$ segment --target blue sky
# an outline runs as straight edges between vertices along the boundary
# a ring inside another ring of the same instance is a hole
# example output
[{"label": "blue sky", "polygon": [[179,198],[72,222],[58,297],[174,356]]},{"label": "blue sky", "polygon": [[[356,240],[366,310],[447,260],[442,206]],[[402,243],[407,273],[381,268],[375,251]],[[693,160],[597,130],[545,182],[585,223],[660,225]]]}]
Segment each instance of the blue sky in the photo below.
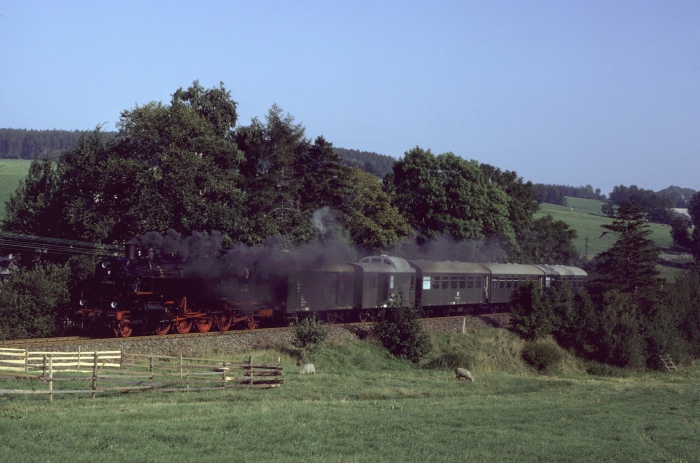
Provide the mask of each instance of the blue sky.
[{"label": "blue sky", "polygon": [[415,145],[437,154],[449,152],[518,173],[531,182],[592,186],[606,193],[619,184],[657,190],[672,185],[700,189],[700,1],[440,1],[150,1],[68,1],[0,0],[0,128],[89,130],[100,124],[112,131],[122,111],[153,101],[169,102],[172,92],[197,80],[207,88],[223,83],[238,103],[240,124],[248,124],[253,117],[263,118],[274,102],[305,126],[308,139],[321,135],[339,147],[371,151],[399,158]]}]

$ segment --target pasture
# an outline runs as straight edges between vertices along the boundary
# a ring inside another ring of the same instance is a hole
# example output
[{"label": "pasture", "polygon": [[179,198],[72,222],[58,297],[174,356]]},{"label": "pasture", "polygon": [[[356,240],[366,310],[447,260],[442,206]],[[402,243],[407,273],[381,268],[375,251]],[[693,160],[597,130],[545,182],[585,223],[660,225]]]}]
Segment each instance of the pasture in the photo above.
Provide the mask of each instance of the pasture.
[{"label": "pasture", "polygon": [[[612,222],[610,218],[601,213],[601,208],[604,203],[600,201],[567,197],[568,206],[562,206],[545,203],[541,204],[539,211],[534,214],[535,219],[549,214],[556,220],[561,220],[567,223],[571,229],[577,230],[577,235],[574,244],[581,255],[586,255],[586,236],[588,245],[588,250],[587,254],[589,258],[609,248],[616,240],[615,235],[611,234],[602,235],[605,230],[601,226]],[[653,234],[649,237],[659,246],[665,249],[673,245],[670,233],[671,227],[650,222],[649,227]]]},{"label": "pasture", "polygon": [[[224,392],[115,394],[99,398],[59,396],[52,404],[36,396],[0,396],[0,425],[2,457],[17,463],[54,461],[91,462],[95,460],[141,462],[237,461],[332,462],[451,462],[474,461],[524,462],[546,461],[587,462],[695,462],[700,454],[700,389],[700,365],[684,365],[678,372],[626,373],[615,376],[587,375],[584,365],[571,357],[547,376],[530,371],[519,358],[522,342],[506,330],[493,328],[462,334],[435,334],[432,338],[438,352],[467,352],[476,382],[457,382],[449,369],[424,369],[392,358],[372,340],[356,341],[325,347],[315,361],[318,375],[299,375],[292,358],[283,355],[285,385],[273,390],[233,390]],[[254,352],[255,357],[277,358],[279,351]]]},{"label": "pasture", "polygon": [[19,184],[19,181],[25,178],[28,172],[31,161],[27,160],[5,159],[0,159],[0,221],[4,219],[6,212],[5,203],[16,190]]}]

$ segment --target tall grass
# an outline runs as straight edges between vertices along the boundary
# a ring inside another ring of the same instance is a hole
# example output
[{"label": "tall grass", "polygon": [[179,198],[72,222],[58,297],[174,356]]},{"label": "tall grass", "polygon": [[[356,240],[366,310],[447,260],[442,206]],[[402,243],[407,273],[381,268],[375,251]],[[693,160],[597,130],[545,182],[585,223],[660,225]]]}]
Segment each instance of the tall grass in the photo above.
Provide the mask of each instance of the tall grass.
[{"label": "tall grass", "polygon": [[[316,358],[317,375],[299,375],[293,357],[282,354],[286,383],[276,390],[237,390],[209,393],[140,393],[90,398],[59,396],[50,405],[44,397],[0,396],[0,456],[10,462],[72,461],[186,462],[243,461],[365,462],[486,461],[520,462],[539,461],[697,461],[700,453],[699,365],[687,367],[676,373],[632,373],[624,378],[586,375],[584,366],[571,361],[548,375],[537,374],[520,360],[520,341],[505,329],[471,333],[433,335],[434,357],[450,353],[464,353],[474,360],[475,383],[456,381],[451,370],[423,368],[392,358],[373,340],[326,346]],[[270,351],[254,354],[277,358],[281,353]]]}]

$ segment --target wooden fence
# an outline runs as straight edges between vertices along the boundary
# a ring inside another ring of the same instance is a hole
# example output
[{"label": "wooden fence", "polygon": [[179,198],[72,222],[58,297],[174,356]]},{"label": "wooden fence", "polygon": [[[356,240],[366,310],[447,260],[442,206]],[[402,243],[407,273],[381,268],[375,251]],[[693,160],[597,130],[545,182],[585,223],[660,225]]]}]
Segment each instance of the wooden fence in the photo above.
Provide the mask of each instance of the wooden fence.
[{"label": "wooden fence", "polygon": [[98,393],[140,391],[180,392],[230,389],[236,387],[249,387],[264,388],[279,387],[283,382],[281,364],[271,365],[254,364],[252,357],[242,362],[222,360],[128,354],[117,351],[93,352],[31,352],[25,349],[0,349],[0,380],[24,380],[46,384],[46,390],[35,387],[28,389],[0,389],[0,394],[47,394],[52,402],[54,394],[90,394],[93,399]]}]

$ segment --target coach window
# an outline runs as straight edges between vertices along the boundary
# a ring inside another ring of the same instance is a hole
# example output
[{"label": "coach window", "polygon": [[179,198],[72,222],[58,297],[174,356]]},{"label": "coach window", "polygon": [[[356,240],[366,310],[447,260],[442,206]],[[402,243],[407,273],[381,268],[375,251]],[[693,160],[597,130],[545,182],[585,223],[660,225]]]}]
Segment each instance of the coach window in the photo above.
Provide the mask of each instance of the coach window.
[{"label": "coach window", "polygon": [[432,289],[440,289],[440,277],[438,277],[434,276],[433,278],[432,276]]},{"label": "coach window", "polygon": [[505,279],[499,279],[499,288],[505,288]]},{"label": "coach window", "polygon": [[390,275],[389,280],[389,289],[394,289],[394,285],[395,279],[394,281],[395,276],[394,275]]},{"label": "coach window", "polygon": [[424,290],[428,290],[431,289],[431,277],[427,276],[424,276],[423,279],[422,289]]},{"label": "coach window", "polygon": [[443,277],[442,280],[442,289],[448,289],[449,287],[449,277]]},{"label": "coach window", "polygon": [[466,288],[466,277],[462,277],[464,276],[460,277],[459,278],[459,288],[462,289]]},{"label": "coach window", "polygon": [[467,287],[470,288],[474,288],[475,286],[475,282],[473,277],[469,277],[467,283]]},{"label": "coach window", "polygon": [[456,276],[452,276],[454,277],[451,277],[451,281],[450,288],[453,289],[457,289],[458,285],[458,280]]}]

